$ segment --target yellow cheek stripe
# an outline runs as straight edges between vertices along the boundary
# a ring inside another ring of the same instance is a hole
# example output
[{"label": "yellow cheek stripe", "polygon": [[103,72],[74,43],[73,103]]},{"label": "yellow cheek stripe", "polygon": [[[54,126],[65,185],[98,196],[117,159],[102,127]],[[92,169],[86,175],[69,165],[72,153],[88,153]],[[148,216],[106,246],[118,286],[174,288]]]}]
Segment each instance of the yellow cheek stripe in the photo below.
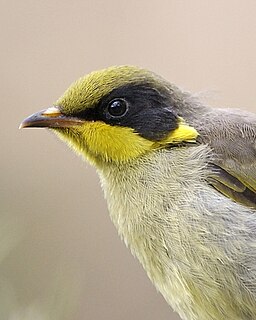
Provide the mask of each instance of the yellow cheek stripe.
[{"label": "yellow cheek stripe", "polygon": [[163,145],[171,143],[172,144],[184,142],[195,142],[199,134],[196,129],[192,127],[185,123],[185,122],[180,116],[179,120],[179,124],[178,128],[171,132],[167,137],[160,141],[160,144],[164,144]]},{"label": "yellow cheek stripe", "polygon": [[96,122],[86,122],[82,125],[76,126],[75,127],[62,130],[54,130],[59,137],[66,142],[77,152],[83,155],[94,164],[98,164],[102,161],[126,162],[139,156],[145,153],[153,148],[155,142],[147,140],[135,133],[133,129],[125,127],[111,126],[102,122]]},{"label": "yellow cheek stripe", "polygon": [[86,122],[82,125],[76,126],[62,130],[54,130],[58,136],[69,144],[76,151],[84,156],[93,163],[98,165],[102,162],[126,162],[142,155],[153,149],[161,148],[168,144],[173,144],[188,141],[195,141],[198,133],[194,128],[187,125],[181,118],[179,121],[179,127],[173,131],[164,139],[160,141],[151,141],[142,137],[131,128],[119,126],[112,126],[99,121],[93,122]]},{"label": "yellow cheek stripe", "polygon": [[154,143],[154,142],[147,140],[135,133],[133,129],[125,127],[113,126],[100,122],[89,122],[84,126],[83,135],[89,150],[94,154],[99,156],[105,160],[110,161],[125,162],[131,159],[135,158],[151,149]]}]

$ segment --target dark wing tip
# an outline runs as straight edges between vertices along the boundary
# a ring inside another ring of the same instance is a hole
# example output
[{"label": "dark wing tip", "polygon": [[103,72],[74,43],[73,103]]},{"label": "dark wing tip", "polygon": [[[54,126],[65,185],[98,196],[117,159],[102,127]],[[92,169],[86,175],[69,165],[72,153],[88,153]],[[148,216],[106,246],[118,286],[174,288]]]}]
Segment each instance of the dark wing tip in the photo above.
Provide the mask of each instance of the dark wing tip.
[{"label": "dark wing tip", "polygon": [[246,186],[238,179],[219,166],[214,164],[209,164],[211,172],[208,178],[208,183],[217,190],[224,195],[230,198],[234,201],[249,207],[256,209],[256,193],[252,190]]}]

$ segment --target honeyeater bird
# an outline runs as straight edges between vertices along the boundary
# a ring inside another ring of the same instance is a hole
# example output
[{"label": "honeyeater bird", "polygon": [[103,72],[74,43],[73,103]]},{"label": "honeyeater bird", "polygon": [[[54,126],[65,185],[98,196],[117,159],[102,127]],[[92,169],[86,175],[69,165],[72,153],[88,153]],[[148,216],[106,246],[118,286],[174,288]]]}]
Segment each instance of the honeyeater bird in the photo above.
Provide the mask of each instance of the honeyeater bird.
[{"label": "honeyeater bird", "polygon": [[141,263],[157,289],[183,320],[249,320],[256,319],[256,114],[230,109],[212,108],[200,102],[191,94],[182,90],[150,71],[131,66],[118,66],[91,73],[73,83],[62,96],[51,107],[30,116],[22,122],[21,127],[47,127],[97,168],[108,205],[110,216],[121,237]]}]

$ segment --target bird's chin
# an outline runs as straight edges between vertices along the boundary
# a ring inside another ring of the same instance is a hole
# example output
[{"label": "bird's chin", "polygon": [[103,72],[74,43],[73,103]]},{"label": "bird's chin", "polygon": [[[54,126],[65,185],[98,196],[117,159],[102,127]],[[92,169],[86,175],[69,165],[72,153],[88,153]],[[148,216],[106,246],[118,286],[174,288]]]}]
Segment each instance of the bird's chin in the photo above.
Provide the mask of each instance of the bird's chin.
[{"label": "bird's chin", "polygon": [[103,161],[100,156],[97,156],[90,151],[88,146],[86,142],[82,139],[81,138],[81,134],[77,129],[72,127],[66,128],[62,128],[58,127],[60,128],[50,128],[50,130],[54,133],[64,142],[77,154],[81,156],[85,161],[98,168],[101,168],[103,164]]}]

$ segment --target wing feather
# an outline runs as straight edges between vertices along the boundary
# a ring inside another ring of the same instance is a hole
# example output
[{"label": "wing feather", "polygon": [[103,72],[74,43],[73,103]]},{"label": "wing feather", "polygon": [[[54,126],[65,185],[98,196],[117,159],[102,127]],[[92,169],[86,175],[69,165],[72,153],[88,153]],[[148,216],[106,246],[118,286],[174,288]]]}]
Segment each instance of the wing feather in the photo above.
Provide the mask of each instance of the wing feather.
[{"label": "wing feather", "polygon": [[212,109],[203,114],[201,118],[196,121],[195,125],[200,134],[198,141],[201,143],[207,143],[213,149],[215,157],[211,166],[211,173],[209,177],[209,183],[220,192],[238,202],[250,207],[256,208],[256,115],[238,110],[228,109]]}]

